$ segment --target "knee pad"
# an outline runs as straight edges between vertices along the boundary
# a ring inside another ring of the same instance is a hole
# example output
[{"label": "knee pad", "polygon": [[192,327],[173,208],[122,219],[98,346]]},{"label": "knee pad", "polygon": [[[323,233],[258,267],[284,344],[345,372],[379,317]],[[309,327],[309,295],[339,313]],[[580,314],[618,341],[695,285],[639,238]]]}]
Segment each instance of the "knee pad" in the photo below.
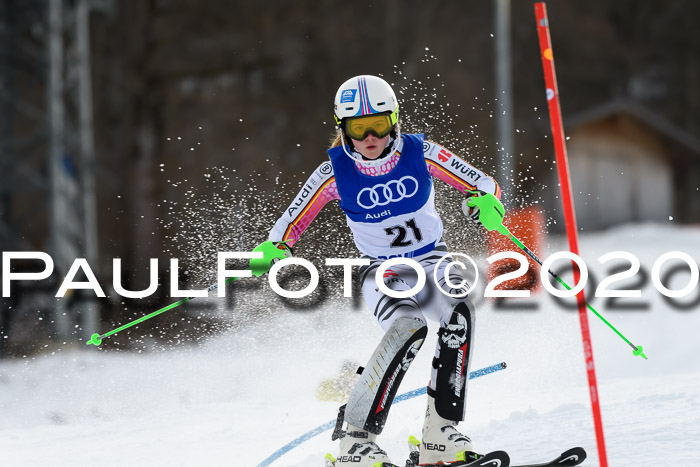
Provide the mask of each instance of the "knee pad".
[{"label": "knee pad", "polygon": [[438,334],[439,358],[433,359],[433,366],[436,370],[435,391],[430,390],[430,394],[435,398],[435,407],[438,414],[445,419],[456,421],[464,420],[466,394],[474,324],[474,307],[470,301],[466,300],[457,304],[454,309],[449,321],[445,327],[441,327]]},{"label": "knee pad", "polygon": [[398,318],[392,324],[382,339],[362,373],[351,394],[345,410],[345,420],[349,424],[363,429],[374,434],[380,434],[384,426],[390,408],[402,379],[424,341],[427,334],[427,327],[424,321],[414,318]]}]

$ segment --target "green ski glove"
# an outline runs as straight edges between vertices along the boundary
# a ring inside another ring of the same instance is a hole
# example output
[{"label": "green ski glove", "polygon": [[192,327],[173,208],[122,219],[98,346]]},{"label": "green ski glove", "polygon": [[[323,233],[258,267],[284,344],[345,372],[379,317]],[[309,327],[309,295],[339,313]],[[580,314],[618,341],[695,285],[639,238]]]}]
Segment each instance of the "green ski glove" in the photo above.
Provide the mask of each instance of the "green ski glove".
[{"label": "green ski glove", "polygon": [[481,225],[480,216],[480,208],[478,204],[468,204],[469,200],[483,196],[487,194],[485,191],[479,190],[472,190],[467,193],[469,197],[462,202],[462,211],[470,220],[478,225]]},{"label": "green ski glove", "polygon": [[292,257],[293,253],[292,248],[284,242],[280,242],[266,241],[257,246],[252,252],[263,252],[263,258],[255,258],[250,260],[250,268],[253,275],[260,276],[268,272],[271,268],[273,264],[282,259],[288,258]]},{"label": "green ski glove", "polygon": [[463,201],[463,211],[466,208],[478,208],[478,221],[489,231],[496,230],[503,235],[510,236],[510,231],[502,224],[505,214],[505,210],[502,204],[495,195],[481,191],[473,190],[474,195]]}]

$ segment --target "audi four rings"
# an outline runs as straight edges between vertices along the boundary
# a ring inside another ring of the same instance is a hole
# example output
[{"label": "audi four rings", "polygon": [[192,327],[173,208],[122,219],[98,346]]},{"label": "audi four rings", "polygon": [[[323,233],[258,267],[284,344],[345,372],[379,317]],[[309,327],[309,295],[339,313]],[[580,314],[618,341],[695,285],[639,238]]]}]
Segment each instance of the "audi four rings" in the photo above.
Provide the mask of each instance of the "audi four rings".
[{"label": "audi four rings", "polygon": [[[377,184],[370,188],[364,188],[358,193],[357,200],[358,205],[365,209],[371,209],[378,206],[384,206],[392,202],[397,202],[415,195],[418,190],[418,182],[413,176],[405,176],[398,180],[392,180],[385,184]],[[363,200],[370,203],[370,204],[363,203]],[[408,194],[409,188],[413,190]],[[368,194],[363,196],[364,192]],[[395,185],[395,192],[393,188]]]}]

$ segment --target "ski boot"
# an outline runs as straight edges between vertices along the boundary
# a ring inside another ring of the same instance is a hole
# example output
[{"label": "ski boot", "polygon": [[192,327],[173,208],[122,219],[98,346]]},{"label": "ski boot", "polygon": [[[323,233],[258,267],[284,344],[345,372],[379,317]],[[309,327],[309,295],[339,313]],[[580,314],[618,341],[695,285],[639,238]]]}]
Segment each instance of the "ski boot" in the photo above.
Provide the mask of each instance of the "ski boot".
[{"label": "ski boot", "polygon": [[332,460],[327,457],[327,466],[330,462],[334,467],[342,467],[346,466],[359,467],[398,467],[391,462],[386,452],[381,449],[376,443],[376,435],[356,427],[348,425],[348,429],[340,441],[340,449],[338,457]]},{"label": "ski boot", "polygon": [[420,464],[433,464],[444,463],[448,464],[469,459],[473,451],[471,440],[456,429],[458,422],[442,418],[437,412],[435,408],[435,399],[429,395],[428,398],[428,404],[422,434],[422,441],[419,448],[419,454]]}]

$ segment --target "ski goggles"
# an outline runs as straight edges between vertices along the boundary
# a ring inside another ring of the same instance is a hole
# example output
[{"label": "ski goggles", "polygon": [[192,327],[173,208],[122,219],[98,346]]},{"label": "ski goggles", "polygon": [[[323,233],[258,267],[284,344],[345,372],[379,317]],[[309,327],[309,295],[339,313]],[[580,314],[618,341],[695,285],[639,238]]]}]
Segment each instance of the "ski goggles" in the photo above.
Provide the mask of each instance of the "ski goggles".
[{"label": "ski goggles", "polygon": [[373,115],[347,118],[344,126],[346,134],[351,138],[358,141],[364,140],[369,133],[373,133],[377,138],[382,138],[389,134],[393,129],[393,125],[391,115],[387,114],[377,114]]}]

